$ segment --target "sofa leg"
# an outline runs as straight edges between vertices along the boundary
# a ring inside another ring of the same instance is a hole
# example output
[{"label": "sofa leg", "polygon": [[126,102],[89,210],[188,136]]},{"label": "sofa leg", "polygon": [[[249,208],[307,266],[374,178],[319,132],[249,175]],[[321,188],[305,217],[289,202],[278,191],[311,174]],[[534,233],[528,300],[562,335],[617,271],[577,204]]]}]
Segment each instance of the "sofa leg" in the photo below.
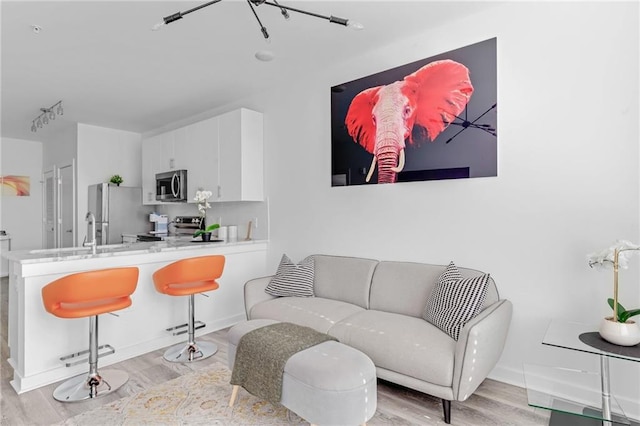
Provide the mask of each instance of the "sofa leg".
[{"label": "sofa leg", "polygon": [[451,402],[450,400],[442,399],[443,408],[444,416],[444,420],[446,424],[450,424],[451,422]]}]

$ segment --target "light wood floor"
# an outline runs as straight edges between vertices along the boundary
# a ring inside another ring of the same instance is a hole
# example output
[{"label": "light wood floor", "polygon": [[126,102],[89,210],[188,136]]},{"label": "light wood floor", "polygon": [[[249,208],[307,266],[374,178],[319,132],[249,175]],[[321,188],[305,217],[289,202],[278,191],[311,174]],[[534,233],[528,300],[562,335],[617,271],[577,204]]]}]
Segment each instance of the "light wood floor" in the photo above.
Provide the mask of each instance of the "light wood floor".
[{"label": "light wood floor", "polygon": [[[0,359],[0,426],[25,425],[49,425],[66,419],[104,404],[135,393],[192,371],[204,368],[215,362],[223,362],[226,366],[227,356],[226,329],[204,335],[200,339],[215,342],[220,350],[212,357],[189,365],[170,363],[162,359],[163,350],[158,350],[108,367],[127,371],[130,376],[130,381],[117,392],[95,400],[75,403],[60,403],[53,399],[52,394],[55,384],[17,395],[9,383],[14,373],[8,362],[7,327],[8,279],[3,277],[0,281]],[[452,424],[469,426],[534,425],[548,425],[548,413],[531,409],[527,404],[525,391],[521,388],[487,379],[466,402],[452,402]],[[395,424],[416,425],[443,425],[441,400],[379,380],[378,389],[378,410],[402,420]],[[99,419],[93,424],[100,424]]]}]

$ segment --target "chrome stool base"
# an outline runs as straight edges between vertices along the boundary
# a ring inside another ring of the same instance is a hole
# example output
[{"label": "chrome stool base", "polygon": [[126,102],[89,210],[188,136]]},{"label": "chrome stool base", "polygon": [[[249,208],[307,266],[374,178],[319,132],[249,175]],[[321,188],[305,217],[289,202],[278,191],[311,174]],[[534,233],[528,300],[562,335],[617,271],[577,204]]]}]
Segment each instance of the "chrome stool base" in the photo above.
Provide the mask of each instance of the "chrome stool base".
[{"label": "chrome stool base", "polygon": [[94,394],[92,395],[89,375],[85,373],[71,378],[64,382],[55,389],[53,393],[53,397],[60,402],[76,402],[104,396],[115,391],[125,384],[129,378],[128,374],[123,371],[109,369],[99,372],[99,382],[94,388]]},{"label": "chrome stool base", "polygon": [[216,344],[209,342],[197,342],[191,345],[183,343],[178,344],[171,347],[165,351],[163,358],[170,362],[193,362],[208,358],[216,353],[218,349]]}]

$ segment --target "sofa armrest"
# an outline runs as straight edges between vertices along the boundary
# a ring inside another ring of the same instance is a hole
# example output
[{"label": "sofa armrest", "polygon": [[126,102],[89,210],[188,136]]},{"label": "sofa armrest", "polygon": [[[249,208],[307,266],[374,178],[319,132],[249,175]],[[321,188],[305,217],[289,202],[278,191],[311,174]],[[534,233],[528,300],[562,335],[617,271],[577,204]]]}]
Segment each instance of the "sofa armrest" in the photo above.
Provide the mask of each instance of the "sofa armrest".
[{"label": "sofa armrest", "polygon": [[454,400],[464,401],[472,394],[492,370],[501,356],[507,336],[512,314],[512,305],[510,301],[502,299],[489,306],[465,325],[461,331],[455,350],[453,385]]},{"label": "sofa armrest", "polygon": [[251,308],[258,303],[267,300],[275,299],[276,297],[270,295],[264,291],[273,276],[267,276],[265,277],[256,278],[246,282],[244,286],[244,293],[245,311],[248,319],[252,319],[250,317]]}]

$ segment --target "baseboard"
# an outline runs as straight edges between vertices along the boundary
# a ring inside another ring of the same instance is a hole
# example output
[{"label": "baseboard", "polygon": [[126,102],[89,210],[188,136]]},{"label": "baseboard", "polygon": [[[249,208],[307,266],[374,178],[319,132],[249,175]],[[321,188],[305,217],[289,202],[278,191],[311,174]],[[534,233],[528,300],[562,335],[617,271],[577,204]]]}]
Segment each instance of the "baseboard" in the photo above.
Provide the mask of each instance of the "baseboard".
[{"label": "baseboard", "polygon": [[505,367],[497,365],[491,372],[488,376],[488,378],[504,383],[523,388],[525,389],[524,374],[522,369],[517,369]]}]

